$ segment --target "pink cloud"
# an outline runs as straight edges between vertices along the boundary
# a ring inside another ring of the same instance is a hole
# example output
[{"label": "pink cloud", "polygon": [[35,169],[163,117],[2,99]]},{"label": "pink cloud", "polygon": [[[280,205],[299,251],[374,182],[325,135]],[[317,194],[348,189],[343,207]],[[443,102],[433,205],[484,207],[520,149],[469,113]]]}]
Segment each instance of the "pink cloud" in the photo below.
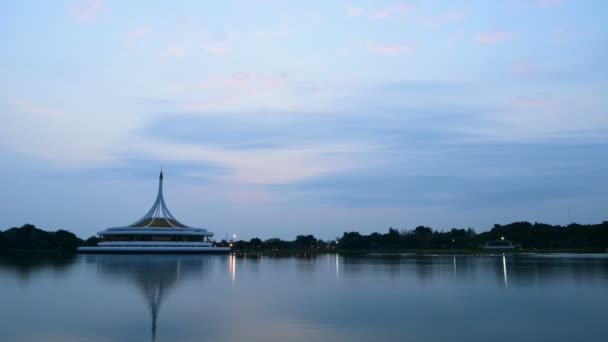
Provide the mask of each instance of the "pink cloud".
[{"label": "pink cloud", "polygon": [[88,23],[96,21],[98,15],[103,9],[103,4],[101,0],[90,0],[86,2],[81,1],[73,5],[71,9],[71,14],[73,18],[80,22],[84,22]]},{"label": "pink cloud", "polygon": [[564,3],[568,0],[538,0],[535,2],[535,6],[541,8],[545,8],[553,6]]},{"label": "pink cloud", "polygon": [[466,17],[465,13],[461,11],[454,11],[446,13],[438,18],[438,22],[441,24],[455,22],[463,21]]},{"label": "pink cloud", "polygon": [[136,41],[149,35],[150,35],[151,31],[145,28],[137,28],[133,30],[126,33],[124,38],[124,42],[126,46],[130,46]]},{"label": "pink cloud", "polygon": [[515,38],[515,34],[511,32],[491,31],[487,31],[485,32],[481,32],[477,34],[473,37],[473,42],[480,44],[487,44],[498,43],[496,42],[511,40]]},{"label": "pink cloud", "polygon": [[358,16],[364,13],[365,11],[365,9],[361,7],[356,7],[348,6],[346,10],[347,15],[353,17]]},{"label": "pink cloud", "polygon": [[373,12],[373,16],[378,19],[384,19],[396,14],[402,14],[408,11],[412,7],[408,4],[404,3],[396,3],[398,4],[393,4],[376,10]]},{"label": "pink cloud", "polygon": [[413,45],[414,44],[406,43],[404,44],[389,45],[385,44],[370,44],[368,47],[369,51],[376,53],[388,55],[409,55],[415,53],[416,49]]},{"label": "pink cloud", "polygon": [[190,45],[189,43],[175,43],[170,45],[165,49],[164,54],[165,56],[174,57],[178,57],[183,56]]}]

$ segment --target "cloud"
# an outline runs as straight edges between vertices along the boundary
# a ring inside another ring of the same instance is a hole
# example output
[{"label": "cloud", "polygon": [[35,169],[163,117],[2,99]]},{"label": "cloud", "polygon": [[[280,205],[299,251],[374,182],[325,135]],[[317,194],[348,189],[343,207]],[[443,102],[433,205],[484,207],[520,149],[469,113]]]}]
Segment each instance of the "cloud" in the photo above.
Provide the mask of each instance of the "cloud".
[{"label": "cloud", "polygon": [[130,46],[138,40],[145,37],[150,35],[151,33],[150,29],[144,28],[137,28],[133,30],[126,33],[124,38],[124,42],[126,46]]},{"label": "cloud", "polygon": [[567,0],[538,0],[534,3],[536,7],[543,8],[551,7],[553,6],[567,2]]},{"label": "cloud", "polygon": [[368,46],[368,50],[375,53],[389,55],[408,55],[412,54],[416,52],[416,48],[411,43],[397,44],[393,45],[381,44],[377,44],[375,43]]},{"label": "cloud", "polygon": [[370,148],[357,143],[330,144],[302,147],[287,147],[252,149],[243,150],[212,147],[194,144],[163,143],[142,141],[141,144],[133,143],[142,151],[147,151],[160,160],[181,161],[196,161],[209,162],[227,168],[228,172],[217,176],[217,180],[249,184],[281,184],[306,179],[324,174],[357,168],[361,162],[353,162],[347,156],[368,150]]},{"label": "cloud", "polygon": [[21,102],[15,106],[18,111],[29,115],[34,116],[39,119],[47,119],[55,121],[56,120],[63,120],[66,116],[64,112],[57,110],[53,108],[42,106],[37,105],[26,102]]},{"label": "cloud", "polygon": [[365,9],[361,7],[359,7],[347,6],[346,11],[347,15],[353,17],[361,15],[365,12]]},{"label": "cloud", "polygon": [[436,23],[440,24],[444,24],[449,23],[458,22],[462,21],[466,19],[466,15],[465,12],[461,11],[451,11],[453,12],[448,12],[440,16],[436,19]]},{"label": "cloud", "polygon": [[81,1],[74,3],[71,9],[71,15],[76,21],[88,23],[96,21],[99,14],[103,9],[103,4],[101,0],[90,0],[87,2]]},{"label": "cloud", "polygon": [[484,31],[486,32],[481,32],[477,34],[473,37],[473,41],[478,44],[490,44],[514,39],[516,35],[512,32],[494,31]]},{"label": "cloud", "polygon": [[165,48],[163,55],[165,56],[172,57],[179,57],[183,56],[191,44],[187,42],[182,42],[180,43],[175,43],[171,44]]},{"label": "cloud", "polygon": [[372,14],[374,18],[381,19],[385,19],[393,15],[402,14],[410,10],[411,6],[405,3],[395,3],[397,4],[392,4],[382,8],[376,9]]}]

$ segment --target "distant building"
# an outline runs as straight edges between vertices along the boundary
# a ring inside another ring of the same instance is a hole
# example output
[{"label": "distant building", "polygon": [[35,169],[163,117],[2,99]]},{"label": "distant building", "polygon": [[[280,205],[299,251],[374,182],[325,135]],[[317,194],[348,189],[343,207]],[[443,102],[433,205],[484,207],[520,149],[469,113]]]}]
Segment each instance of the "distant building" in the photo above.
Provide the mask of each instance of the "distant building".
[{"label": "distant building", "polygon": [[213,247],[210,239],[214,234],[202,228],[189,227],[176,219],[166,206],[163,195],[163,173],[161,167],[157,197],[151,209],[138,221],[128,226],[109,228],[97,234],[103,239],[94,247],[80,247],[78,251],[84,253],[193,253],[230,252],[230,247]]},{"label": "distant building", "polygon": [[515,247],[510,241],[502,240],[497,240],[493,241],[487,241],[483,247],[483,249],[488,250],[499,250],[514,249]]}]

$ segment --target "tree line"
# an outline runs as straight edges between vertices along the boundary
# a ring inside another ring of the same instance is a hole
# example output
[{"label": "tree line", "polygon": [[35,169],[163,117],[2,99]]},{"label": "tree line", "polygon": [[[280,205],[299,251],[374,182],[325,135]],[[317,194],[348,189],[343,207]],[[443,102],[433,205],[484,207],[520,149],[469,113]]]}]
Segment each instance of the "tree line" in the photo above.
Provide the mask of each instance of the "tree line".
[{"label": "tree line", "polygon": [[[478,250],[488,241],[504,239],[512,242],[516,247],[526,250],[561,250],[608,251],[608,220],[598,224],[579,224],[573,223],[566,226],[521,221],[505,225],[495,224],[489,231],[477,233],[471,228],[464,229],[454,228],[447,231],[439,231],[422,225],[410,230],[400,230],[390,227],[386,233],[373,233],[366,235],[354,231],[344,232],[341,237],[330,240],[319,239],[312,235],[297,235],[295,240],[290,241],[273,238],[265,240],[254,238],[247,241],[228,241],[224,240],[214,243],[219,246],[231,246],[235,251],[244,252],[340,251],[398,251],[451,250]],[[0,232],[0,251],[53,251],[70,253],[75,252],[78,247],[85,245],[94,246],[100,241],[99,237],[93,236],[85,240],[66,230],[44,231],[29,223],[19,228],[15,227]]]},{"label": "tree line", "polygon": [[[420,250],[476,250],[481,249],[485,242],[504,239],[510,241],[518,248],[528,250],[588,250],[605,251],[608,247],[608,220],[598,224],[578,224],[574,223],[566,226],[533,223],[522,221],[505,225],[495,224],[489,231],[477,233],[471,228],[464,229],[454,228],[447,231],[438,231],[426,226],[419,226],[411,230],[400,230],[390,227],[386,233],[372,233],[367,236],[354,231],[343,233],[342,237],[327,241],[316,238],[312,235],[298,235],[294,241],[286,241],[276,238],[265,240],[254,238],[248,241],[238,241],[232,242],[232,247],[238,251],[312,251],[316,250],[321,251],[329,250],[342,251],[397,251]],[[218,245],[227,246],[231,245],[230,241],[222,240]]]},{"label": "tree line", "polygon": [[38,251],[43,252],[50,251],[65,252],[70,253],[75,252],[78,247],[84,244],[83,240],[79,238],[73,233],[65,230],[49,231],[42,230],[30,224],[26,224],[19,228],[14,227],[4,231],[0,231],[0,251]]}]

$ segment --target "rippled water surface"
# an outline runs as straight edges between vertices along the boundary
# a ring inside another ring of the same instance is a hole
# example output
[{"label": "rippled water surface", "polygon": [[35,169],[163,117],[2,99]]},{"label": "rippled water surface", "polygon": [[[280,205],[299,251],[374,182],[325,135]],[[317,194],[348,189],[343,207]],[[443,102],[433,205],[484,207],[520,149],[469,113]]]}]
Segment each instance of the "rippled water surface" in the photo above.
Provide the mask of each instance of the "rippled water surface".
[{"label": "rippled water surface", "polygon": [[0,341],[366,341],[607,341],[606,319],[608,312],[608,255],[498,255],[494,256],[340,255],[329,254],[284,257],[219,255],[83,255],[68,259],[0,257]]}]

